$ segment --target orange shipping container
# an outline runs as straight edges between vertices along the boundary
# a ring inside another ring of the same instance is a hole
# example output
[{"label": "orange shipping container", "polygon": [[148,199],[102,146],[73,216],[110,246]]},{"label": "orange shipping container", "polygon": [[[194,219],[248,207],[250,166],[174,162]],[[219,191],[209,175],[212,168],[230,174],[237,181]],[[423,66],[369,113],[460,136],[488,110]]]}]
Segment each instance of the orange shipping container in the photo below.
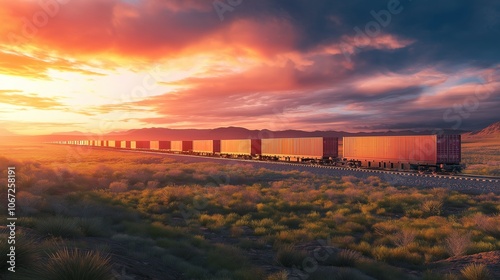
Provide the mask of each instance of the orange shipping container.
[{"label": "orange shipping container", "polygon": [[349,159],[370,162],[370,161],[377,162],[378,161],[404,164],[405,163],[434,165],[443,163],[448,164],[458,164],[461,159],[461,147],[460,135],[420,135],[416,136],[379,136],[357,137],[343,137],[343,157]]},{"label": "orange shipping container", "polygon": [[220,140],[193,140],[193,152],[200,153],[219,153],[220,151]]},{"label": "orange shipping container", "polygon": [[171,146],[170,150],[176,152],[188,152],[192,151],[193,147],[193,141],[171,141]]},{"label": "orange shipping container", "polygon": [[284,138],[262,139],[262,156],[273,156],[282,157],[315,159],[330,158],[338,158],[338,138],[330,137],[309,137],[307,138]]},{"label": "orange shipping container", "polygon": [[159,150],[159,141],[150,141],[150,149],[153,150]]},{"label": "orange shipping container", "polygon": [[240,139],[236,140],[221,140],[220,145],[221,154],[238,155],[256,155],[261,154],[261,139]]}]

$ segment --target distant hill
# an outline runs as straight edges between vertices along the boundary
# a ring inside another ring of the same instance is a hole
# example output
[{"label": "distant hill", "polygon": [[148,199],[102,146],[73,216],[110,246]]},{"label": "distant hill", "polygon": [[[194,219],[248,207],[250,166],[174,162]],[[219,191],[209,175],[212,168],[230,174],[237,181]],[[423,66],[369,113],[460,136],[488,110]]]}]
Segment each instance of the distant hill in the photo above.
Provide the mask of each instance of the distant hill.
[{"label": "distant hill", "polygon": [[[239,127],[224,127],[212,129],[175,129],[154,127],[150,128],[133,129],[125,131],[116,131],[105,134],[96,134],[74,131],[54,133],[49,135],[25,136],[26,140],[37,142],[49,142],[65,140],[192,140],[215,139],[238,139],[261,138],[277,138],[300,137],[332,137],[355,136],[396,135],[413,135],[432,134],[432,131],[413,131],[409,130],[399,131],[371,132],[365,132],[353,133],[342,131],[307,131],[295,130],[273,131],[265,129],[263,130],[251,130]],[[467,131],[451,130],[445,130],[445,134],[462,134]]]},{"label": "distant hill", "polygon": [[79,131],[71,131],[67,132],[59,132],[50,134],[50,135],[57,136],[61,135],[70,136],[83,136],[94,135],[92,134],[86,133]]},{"label": "distant hill", "polygon": [[481,130],[471,132],[464,135],[464,136],[469,137],[500,137],[500,121],[495,123],[494,123]]},{"label": "distant hill", "polygon": [[[186,140],[209,139],[238,139],[261,138],[276,138],[299,137],[332,137],[355,136],[384,135],[408,135],[429,134],[433,132],[429,131],[423,131],[417,132],[409,130],[401,131],[372,132],[368,133],[363,132],[359,133],[352,133],[341,131],[315,131],[311,132],[298,130],[273,131],[269,130],[251,130],[239,127],[222,127],[213,129],[181,129],[159,128],[150,128],[134,129],[123,132],[113,132],[97,137],[107,140]],[[445,131],[445,133],[464,133],[464,131]],[[94,138],[97,136],[89,135],[85,136]]]}]

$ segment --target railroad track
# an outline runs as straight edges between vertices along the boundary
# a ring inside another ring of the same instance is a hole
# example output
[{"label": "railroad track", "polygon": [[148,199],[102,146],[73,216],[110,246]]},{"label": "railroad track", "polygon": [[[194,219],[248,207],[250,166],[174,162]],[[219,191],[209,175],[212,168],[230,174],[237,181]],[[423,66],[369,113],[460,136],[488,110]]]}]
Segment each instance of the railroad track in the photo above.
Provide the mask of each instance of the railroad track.
[{"label": "railroad track", "polygon": [[308,167],[326,169],[351,171],[369,173],[389,175],[397,175],[410,177],[431,178],[447,179],[452,180],[463,181],[495,183],[500,183],[500,177],[488,176],[459,174],[455,175],[431,174],[423,174],[412,172],[401,171],[381,170],[374,169],[354,168],[334,166],[310,164],[306,164],[287,162],[260,161],[231,158],[227,158],[204,156],[175,153],[159,152],[148,150],[133,150],[91,146],[91,148],[103,149],[117,151],[137,153],[145,153],[152,154],[169,155],[183,157],[204,158],[208,159],[234,161],[232,162],[257,163],[273,164],[302,167]]}]

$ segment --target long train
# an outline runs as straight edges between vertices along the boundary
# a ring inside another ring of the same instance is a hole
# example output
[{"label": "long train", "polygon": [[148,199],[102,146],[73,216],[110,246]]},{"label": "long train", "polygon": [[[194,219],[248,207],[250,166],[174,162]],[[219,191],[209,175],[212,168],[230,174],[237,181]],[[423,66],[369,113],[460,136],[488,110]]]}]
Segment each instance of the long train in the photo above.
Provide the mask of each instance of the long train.
[{"label": "long train", "polygon": [[416,136],[381,136],[343,137],[342,143],[343,151],[342,157],[339,157],[339,138],[335,137],[279,138],[255,139],[209,140],[122,141],[118,140],[84,140],[58,141],[52,143],[138,150],[147,150],[208,156],[257,160],[297,162],[358,168],[365,168],[399,170],[411,170],[441,172],[460,172],[463,167],[461,163],[461,135],[418,135]]}]

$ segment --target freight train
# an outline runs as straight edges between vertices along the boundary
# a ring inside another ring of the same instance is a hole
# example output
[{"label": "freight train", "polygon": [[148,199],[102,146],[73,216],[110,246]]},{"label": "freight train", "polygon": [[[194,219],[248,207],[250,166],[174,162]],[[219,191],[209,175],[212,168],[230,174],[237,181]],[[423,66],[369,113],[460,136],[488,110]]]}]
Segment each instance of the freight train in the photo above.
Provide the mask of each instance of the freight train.
[{"label": "freight train", "polygon": [[63,141],[53,142],[57,144],[79,145],[138,150],[146,150],[217,157],[270,161],[300,162],[304,163],[377,169],[430,171],[431,172],[460,172],[464,166],[461,163],[461,135],[418,135],[416,136],[379,136],[343,137],[342,144],[343,157],[339,157],[339,139],[335,137],[277,138],[255,139],[207,140],[150,141],[91,140]]}]

